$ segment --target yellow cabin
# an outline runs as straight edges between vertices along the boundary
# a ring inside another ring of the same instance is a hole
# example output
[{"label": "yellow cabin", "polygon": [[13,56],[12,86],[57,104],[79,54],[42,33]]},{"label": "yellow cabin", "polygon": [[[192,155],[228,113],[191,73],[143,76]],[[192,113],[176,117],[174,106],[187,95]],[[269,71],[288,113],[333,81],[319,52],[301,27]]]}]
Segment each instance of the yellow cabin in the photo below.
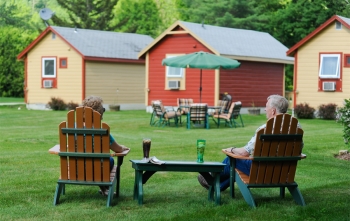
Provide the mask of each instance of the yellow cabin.
[{"label": "yellow cabin", "polygon": [[335,15],[328,20],[288,50],[286,55],[295,57],[294,70],[293,106],[302,103],[307,103],[316,109],[322,104],[328,104],[332,103],[342,108],[344,99],[350,98],[350,87],[348,87],[350,83],[350,19],[341,16]]},{"label": "yellow cabin", "polygon": [[61,27],[49,26],[29,45],[16,57],[20,60],[23,60],[25,64],[25,80],[24,84],[25,96],[25,100],[28,109],[46,109],[51,97],[55,97],[63,99],[67,103],[72,102],[80,104],[85,97],[91,95],[100,96],[103,100],[107,110],[110,104],[119,104],[121,110],[140,109],[145,109],[145,59],[138,59],[138,53],[146,46],[153,41],[152,37],[145,35],[81,29]]}]

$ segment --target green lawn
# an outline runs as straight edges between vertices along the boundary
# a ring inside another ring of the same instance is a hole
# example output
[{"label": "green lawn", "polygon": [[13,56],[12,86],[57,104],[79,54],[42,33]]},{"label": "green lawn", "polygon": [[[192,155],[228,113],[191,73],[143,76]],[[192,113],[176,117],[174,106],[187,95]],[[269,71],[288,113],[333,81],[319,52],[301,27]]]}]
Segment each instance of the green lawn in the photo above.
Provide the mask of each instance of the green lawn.
[{"label": "green lawn", "polygon": [[0,97],[0,103],[22,103],[24,102],[24,98],[20,98],[6,97]]},{"label": "green lawn", "polygon": [[0,220],[160,220],[314,220],[350,220],[350,162],[337,159],[333,157],[340,149],[347,149],[342,140],[342,125],[334,122],[316,119],[310,120],[300,120],[304,130],[304,152],[308,158],[299,162],[296,178],[307,205],[303,207],[296,205],[290,194],[286,193],[286,199],[280,199],[278,189],[253,189],[252,191],[258,205],[257,209],[251,209],[245,202],[237,186],[235,199],[229,198],[229,190],[222,192],[222,206],[217,206],[207,200],[207,191],[199,185],[196,173],[165,172],[155,174],[144,186],[144,205],[140,206],[133,199],[134,172],[129,159],[142,159],[142,138],[147,137],[152,138],[151,156],[155,156],[161,160],[196,160],[196,139],[206,139],[205,161],[222,161],[224,157],[221,149],[231,146],[243,146],[254,133],[255,129],[266,121],[264,115],[257,116],[243,115],[245,128],[216,128],[212,121],[210,130],[200,129],[187,130],[184,125],[178,128],[172,127],[159,128],[149,126],[150,114],[143,111],[106,112],[103,120],[110,125],[112,133],[118,142],[131,148],[129,155],[125,157],[121,172],[121,195],[111,208],[106,208],[106,198],[98,194],[98,187],[66,185],[66,195],[62,196],[58,206],[53,206],[53,198],[59,174],[59,157],[48,153],[48,149],[58,143],[58,124],[65,119],[66,111],[41,111],[27,110],[23,107],[19,111],[17,106],[0,107]]}]

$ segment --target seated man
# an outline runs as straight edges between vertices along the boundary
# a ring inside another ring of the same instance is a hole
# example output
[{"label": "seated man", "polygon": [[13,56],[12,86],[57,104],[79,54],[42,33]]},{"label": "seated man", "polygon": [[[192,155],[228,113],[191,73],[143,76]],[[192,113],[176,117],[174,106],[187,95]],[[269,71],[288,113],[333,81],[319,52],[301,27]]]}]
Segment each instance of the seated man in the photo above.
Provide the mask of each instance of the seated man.
[{"label": "seated man", "polygon": [[[275,115],[287,112],[289,103],[288,103],[287,99],[282,96],[278,95],[272,95],[267,98],[266,109],[265,107],[266,115],[267,119],[273,118]],[[245,146],[240,148],[232,147],[225,149],[225,151],[234,153],[235,154],[244,156],[249,157],[253,153],[255,145],[256,136],[256,132],[261,129],[266,127],[266,123],[257,129],[254,135],[250,140]],[[222,161],[226,165],[223,172],[221,172],[220,177],[220,187],[221,191],[226,190],[230,185],[230,162],[229,157],[225,156],[227,157]],[[252,161],[250,160],[236,159],[236,168],[240,170],[244,173],[249,176]],[[210,187],[203,176],[199,175],[198,180],[201,185],[207,189]],[[301,128],[299,124],[297,126]]]}]

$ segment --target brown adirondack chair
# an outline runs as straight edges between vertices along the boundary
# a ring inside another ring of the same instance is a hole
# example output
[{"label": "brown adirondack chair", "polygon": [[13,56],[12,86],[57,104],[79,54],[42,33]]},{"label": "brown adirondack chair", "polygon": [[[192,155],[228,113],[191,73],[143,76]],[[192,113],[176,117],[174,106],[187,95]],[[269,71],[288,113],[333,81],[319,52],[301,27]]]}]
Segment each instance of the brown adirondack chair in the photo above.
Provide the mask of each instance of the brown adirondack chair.
[{"label": "brown adirondack chair", "polygon": [[[305,206],[305,202],[296,182],[294,180],[298,160],[306,158],[306,155],[301,153],[302,145],[303,130],[297,127],[298,123],[297,119],[288,114],[280,114],[268,120],[265,128],[258,131],[256,135],[256,141],[253,156],[249,157],[245,157],[224,151],[225,154],[230,157],[231,171],[230,193],[232,198],[234,197],[234,183],[236,182],[246,202],[252,207],[257,207],[249,188],[280,188],[280,195],[283,199],[285,195],[285,188],[287,188],[298,205]],[[252,165],[250,171],[250,175],[248,176],[238,169],[235,168],[235,163],[236,159],[247,159],[252,160]]]},{"label": "brown adirondack chair", "polygon": [[88,107],[77,107],[76,110],[69,111],[67,115],[67,121],[60,123],[59,128],[60,152],[58,153],[60,157],[60,177],[57,183],[54,199],[54,205],[58,204],[60,195],[65,193],[65,184],[85,185],[108,186],[110,190],[107,199],[107,207],[111,206],[114,190],[116,188],[117,180],[116,172],[118,167],[116,165],[110,172],[110,156],[109,141],[110,127],[105,123],[101,123],[101,114]]}]

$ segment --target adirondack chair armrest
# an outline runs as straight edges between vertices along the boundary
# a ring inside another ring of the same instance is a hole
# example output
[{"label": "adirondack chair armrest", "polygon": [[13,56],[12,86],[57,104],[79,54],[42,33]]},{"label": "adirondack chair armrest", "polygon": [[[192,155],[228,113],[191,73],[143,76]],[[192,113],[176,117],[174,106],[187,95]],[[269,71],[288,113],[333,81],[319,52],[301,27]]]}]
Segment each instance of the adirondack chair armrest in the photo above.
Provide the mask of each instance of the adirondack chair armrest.
[{"label": "adirondack chair armrest", "polygon": [[116,153],[116,152],[111,153],[111,156],[126,156],[130,151],[130,149],[126,150],[120,153]]},{"label": "adirondack chair armrest", "polygon": [[225,151],[225,149],[222,149],[222,152],[228,156],[238,159],[241,159],[252,160],[255,158],[251,157],[247,157],[240,155],[235,154]]}]

